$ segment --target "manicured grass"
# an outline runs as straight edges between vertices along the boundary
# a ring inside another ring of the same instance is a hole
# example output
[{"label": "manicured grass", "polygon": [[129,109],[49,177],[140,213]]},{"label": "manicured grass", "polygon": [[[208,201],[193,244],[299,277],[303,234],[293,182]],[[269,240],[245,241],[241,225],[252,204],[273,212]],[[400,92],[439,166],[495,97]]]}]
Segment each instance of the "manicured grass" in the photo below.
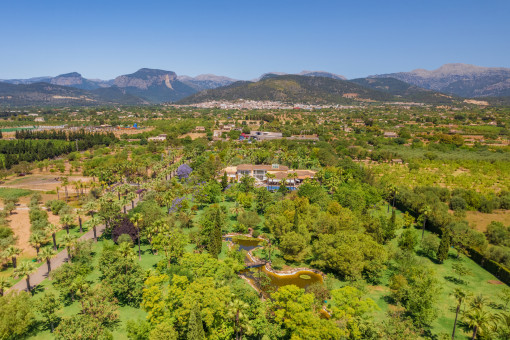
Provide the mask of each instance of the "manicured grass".
[{"label": "manicured grass", "polygon": [[[144,319],[147,314],[141,309],[128,306],[119,306],[119,321],[116,326],[112,331],[113,339],[127,339],[126,330],[127,321],[131,320]],[[94,284],[99,283],[101,273],[98,267],[98,263],[104,243],[104,239],[100,239],[99,242],[93,244],[93,263],[94,269],[86,278]],[[160,255],[153,255],[148,244],[141,244],[142,260],[139,262],[144,270],[148,270],[153,269],[158,262],[164,258]],[[70,316],[79,312],[80,308],[79,302],[75,302],[67,306],[64,306],[58,313],[61,317]],[[57,292],[51,283],[51,280],[45,279],[38,287],[34,294],[35,297],[41,296],[44,292],[49,291]],[[39,329],[38,333],[28,338],[34,340],[45,340],[54,338],[50,331],[45,329]],[[138,247],[136,243],[132,248],[138,255]]]},{"label": "manicured grass", "polygon": [[17,199],[21,197],[30,195],[33,191],[26,189],[6,188],[0,188],[0,198],[3,199]]}]

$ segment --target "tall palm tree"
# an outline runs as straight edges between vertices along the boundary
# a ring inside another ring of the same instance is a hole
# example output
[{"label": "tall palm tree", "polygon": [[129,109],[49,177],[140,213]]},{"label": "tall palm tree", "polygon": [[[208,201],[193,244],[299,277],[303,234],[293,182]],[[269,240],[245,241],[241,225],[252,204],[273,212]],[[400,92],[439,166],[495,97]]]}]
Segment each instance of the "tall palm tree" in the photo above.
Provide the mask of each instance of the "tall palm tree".
[{"label": "tall palm tree", "polygon": [[266,173],[266,178],[268,179],[268,183],[269,181],[272,186],[273,183],[273,178],[274,180],[276,178],[275,174],[270,173]]},{"label": "tall palm tree", "polygon": [[10,257],[12,261],[13,268],[16,268],[17,266],[17,258],[22,252],[22,250],[15,246],[11,245],[5,250],[4,255],[6,257]]},{"label": "tall palm tree", "polygon": [[56,254],[55,250],[54,250],[50,247],[46,247],[42,249],[38,257],[38,259],[42,261],[46,261],[48,270],[48,276],[51,271],[51,260]]},{"label": "tall palm tree", "polygon": [[81,233],[83,233],[82,223],[82,219],[81,216],[83,216],[86,212],[83,208],[79,208],[75,210],[78,217],[79,227],[80,234]]},{"label": "tall palm tree", "polygon": [[499,338],[504,339],[510,339],[510,313],[508,312],[497,313],[496,318],[499,322],[497,327],[496,332]]},{"label": "tall palm tree", "polygon": [[91,216],[93,216],[97,210],[98,208],[98,202],[94,200],[89,200],[83,207],[83,209]]},{"label": "tall palm tree", "polygon": [[459,288],[456,288],[452,294],[455,298],[457,302],[456,313],[453,329],[452,336],[452,340],[453,340],[455,336],[456,326],[458,318],[458,314],[459,314],[462,302],[467,298],[468,294],[467,292]]},{"label": "tall palm tree", "polygon": [[103,220],[100,216],[96,214],[97,215],[93,215],[91,219],[87,222],[93,229],[93,237],[96,242],[97,242],[97,226],[103,224]]},{"label": "tall palm tree", "polygon": [[135,213],[130,219],[131,222],[133,223],[137,230],[138,248],[138,252],[139,260],[141,260],[141,253],[140,240],[141,236],[140,229],[140,223],[141,223],[143,219],[143,215],[140,213]]},{"label": "tall palm tree", "polygon": [[136,198],[136,193],[132,191],[131,191],[127,194],[126,198],[130,201],[131,201],[131,209],[134,209],[134,201]]},{"label": "tall palm tree", "polygon": [[491,314],[482,308],[473,308],[464,314],[465,321],[468,326],[473,329],[472,340],[476,339],[477,334],[482,333],[489,324],[493,318]]},{"label": "tall palm tree", "polygon": [[68,194],[67,185],[69,185],[69,181],[68,177],[64,176],[62,177],[61,178],[61,182],[64,187],[65,191],[66,204],[68,201]]},{"label": "tall palm tree", "polygon": [[63,236],[63,241],[67,251],[68,257],[71,261],[72,260],[72,256],[71,249],[75,244],[76,240],[76,237],[73,235],[67,234]]},{"label": "tall palm tree", "polygon": [[480,294],[471,299],[470,304],[469,304],[472,309],[483,309],[483,308],[487,303],[487,299],[481,294]]},{"label": "tall palm tree", "polygon": [[53,248],[56,252],[57,249],[56,236],[56,234],[60,229],[61,228],[56,225],[52,224],[49,224],[45,229],[45,231],[49,234],[51,234],[53,241]]},{"label": "tall palm tree", "polygon": [[237,340],[242,340],[243,332],[250,329],[249,319],[245,312],[249,309],[248,303],[238,299],[233,300],[235,301],[230,302],[227,308],[227,313],[228,317],[232,319],[234,324],[235,338]]},{"label": "tall palm tree", "polygon": [[0,297],[4,295],[4,293],[11,285],[9,281],[8,282],[7,277],[0,277]]},{"label": "tall palm tree", "polygon": [[36,233],[32,233],[29,239],[29,241],[30,245],[36,249],[36,253],[38,256],[40,248],[46,241],[47,240],[45,235],[44,235],[39,232],[34,232]]},{"label": "tall palm tree", "polygon": [[296,179],[298,176],[296,172],[291,172],[293,173],[288,173],[287,178],[287,179],[291,181],[291,184],[292,188],[295,188],[295,183]]},{"label": "tall palm tree", "polygon": [[15,269],[13,273],[13,277],[17,277],[26,278],[27,292],[31,292],[30,280],[30,276],[36,269],[35,265],[30,261],[24,261]]},{"label": "tall palm tree", "polygon": [[60,217],[60,222],[66,231],[68,235],[69,233],[69,226],[73,223],[74,219],[73,216],[67,214]]}]

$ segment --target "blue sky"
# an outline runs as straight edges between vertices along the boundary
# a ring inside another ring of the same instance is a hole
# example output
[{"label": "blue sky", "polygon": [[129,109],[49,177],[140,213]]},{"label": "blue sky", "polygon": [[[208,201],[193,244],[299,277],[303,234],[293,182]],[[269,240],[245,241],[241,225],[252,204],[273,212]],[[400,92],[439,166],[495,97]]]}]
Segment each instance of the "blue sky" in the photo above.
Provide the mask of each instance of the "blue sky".
[{"label": "blue sky", "polygon": [[312,1],[290,0],[183,1],[49,0],[17,0],[3,2],[0,8],[0,79],[55,75],[76,71],[88,78],[110,79],[122,74],[131,73],[142,67],[159,68],[193,76],[204,73],[212,73],[240,79],[251,79],[270,71],[294,73],[303,70],[322,70],[345,75],[349,78],[421,68],[434,69],[445,63],[460,62],[486,66],[510,67],[510,1],[504,0],[481,1],[477,0],[436,0]]}]

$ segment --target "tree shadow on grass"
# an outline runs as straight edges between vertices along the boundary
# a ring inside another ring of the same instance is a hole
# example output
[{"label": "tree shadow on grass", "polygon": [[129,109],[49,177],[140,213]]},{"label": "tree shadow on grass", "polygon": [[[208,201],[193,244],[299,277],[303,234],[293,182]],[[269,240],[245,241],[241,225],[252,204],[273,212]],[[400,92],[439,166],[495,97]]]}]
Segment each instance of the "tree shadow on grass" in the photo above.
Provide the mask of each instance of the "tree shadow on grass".
[{"label": "tree shadow on grass", "polygon": [[40,285],[36,285],[38,286],[34,286],[31,290],[31,294],[34,295],[41,293],[46,289]]},{"label": "tree shadow on grass", "polygon": [[451,276],[444,276],[444,279],[458,285],[465,284],[466,282],[464,280]]}]

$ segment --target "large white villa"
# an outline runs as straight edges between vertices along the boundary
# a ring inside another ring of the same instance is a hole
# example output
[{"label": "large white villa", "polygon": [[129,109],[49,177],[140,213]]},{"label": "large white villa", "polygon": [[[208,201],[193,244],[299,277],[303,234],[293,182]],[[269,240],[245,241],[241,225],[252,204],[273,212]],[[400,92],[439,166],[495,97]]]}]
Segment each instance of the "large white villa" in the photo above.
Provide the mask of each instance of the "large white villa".
[{"label": "large white villa", "polygon": [[240,165],[228,167],[222,170],[221,175],[226,172],[227,176],[229,180],[238,182],[244,176],[249,176],[255,178],[257,185],[278,185],[285,178],[287,185],[292,185],[294,186],[300,183],[307,178],[314,178],[316,171],[310,170],[292,170],[285,166],[277,164],[269,165],[241,164]]}]

